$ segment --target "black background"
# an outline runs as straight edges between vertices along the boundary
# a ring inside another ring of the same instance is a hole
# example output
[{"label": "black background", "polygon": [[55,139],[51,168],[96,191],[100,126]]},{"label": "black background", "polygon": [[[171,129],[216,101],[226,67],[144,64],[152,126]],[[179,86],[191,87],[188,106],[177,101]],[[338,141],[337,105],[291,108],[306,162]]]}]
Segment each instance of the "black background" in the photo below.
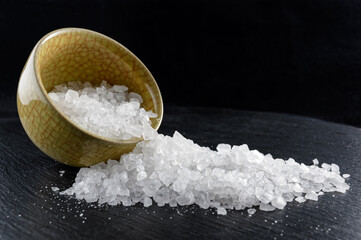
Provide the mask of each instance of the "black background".
[{"label": "black background", "polygon": [[175,1],[141,0],[113,1],[91,0],[62,0],[30,1],[18,0],[16,1],[3,1],[0,12],[1,46],[1,62],[3,78],[0,82],[0,99],[9,101],[15,106],[15,96],[18,79],[27,58],[33,47],[42,36],[53,30],[64,27],[81,27],[97,31],[109,36],[123,44],[138,56],[150,70],[158,82],[166,105],[173,104],[188,106],[213,106],[260,111],[284,112],[316,117],[332,121],[361,126],[361,13],[361,1],[325,0],[304,0],[300,1],[280,0]]},{"label": "black background", "polygon": [[[188,239],[361,239],[360,182],[358,178],[361,165],[361,132],[359,128],[285,114],[264,113],[265,111],[290,113],[361,126],[361,67],[361,1],[347,0],[293,0],[176,1],[138,0],[116,1],[86,0],[60,0],[32,1],[19,0],[0,2],[0,60],[2,77],[0,83],[0,239]],[[170,135],[177,130],[200,145],[213,148],[220,142],[239,145],[247,142],[251,148],[282,158],[294,157],[298,161],[310,165],[312,159],[317,158],[322,162],[339,164],[342,172],[351,174],[349,182],[351,189],[345,194],[327,193],[317,202],[291,203],[282,211],[258,212],[251,218],[243,211],[229,211],[228,216],[216,216],[213,210],[203,210],[193,205],[188,208],[153,207],[145,209],[138,205],[128,208],[121,205],[111,207],[107,205],[94,209],[87,204],[51,192],[50,185],[64,189],[70,187],[79,169],[57,163],[38,150],[26,135],[17,116],[15,100],[18,78],[28,56],[38,40],[48,32],[63,27],[80,27],[95,30],[111,37],[124,45],[137,55],[151,71],[159,84],[165,104],[165,116],[159,132]],[[59,170],[66,170],[63,177],[59,176]],[[79,212],[84,210],[84,216],[80,217]],[[251,110],[260,112],[249,112],[240,110]]]}]

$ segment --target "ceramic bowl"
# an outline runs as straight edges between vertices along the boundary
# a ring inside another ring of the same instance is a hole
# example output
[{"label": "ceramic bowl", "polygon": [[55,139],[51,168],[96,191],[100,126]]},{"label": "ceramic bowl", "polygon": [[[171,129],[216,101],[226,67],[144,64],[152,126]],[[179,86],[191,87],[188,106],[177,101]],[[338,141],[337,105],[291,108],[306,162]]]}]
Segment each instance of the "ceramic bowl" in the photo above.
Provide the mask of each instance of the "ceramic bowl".
[{"label": "ceramic bowl", "polygon": [[59,162],[78,167],[93,165],[111,159],[118,159],[123,154],[131,151],[141,139],[123,140],[117,140],[99,136],[78,126],[56,107],[47,94],[57,85],[71,81],[88,81],[94,84],[100,84],[103,79],[112,84],[126,85],[130,91],[140,94],[143,99],[142,107],[157,113],[158,117],[152,120],[152,128],[159,129],[163,115],[163,107],[161,94],[156,82],[150,72],[137,57],[121,44],[106,36],[90,30],[75,28],[64,28],[52,32],[46,35],[36,44],[29,57],[22,72],[19,82],[17,94],[17,104],[19,117],[26,132],[34,144],[46,154]]}]

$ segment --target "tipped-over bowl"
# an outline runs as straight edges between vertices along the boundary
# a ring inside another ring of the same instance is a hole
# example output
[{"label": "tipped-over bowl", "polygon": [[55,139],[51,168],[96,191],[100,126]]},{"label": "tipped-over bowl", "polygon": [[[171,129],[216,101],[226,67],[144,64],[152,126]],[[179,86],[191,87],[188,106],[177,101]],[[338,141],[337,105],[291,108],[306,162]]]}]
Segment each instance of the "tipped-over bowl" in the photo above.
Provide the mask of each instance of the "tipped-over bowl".
[{"label": "tipped-over bowl", "polygon": [[99,136],[80,127],[59,110],[49,97],[48,92],[52,91],[55,85],[66,83],[72,81],[90,82],[96,86],[104,80],[113,85],[126,85],[130,91],[140,94],[143,99],[142,107],[147,110],[151,110],[157,114],[157,118],[152,119],[152,127],[158,130],[163,116],[163,107],[162,98],[156,82],[150,72],[137,57],[121,44],[106,36],[90,30],[75,28],[64,28],[52,32],[44,36],[36,45],[32,51],[23,69],[19,82],[17,94],[17,104],[19,117],[26,132],[34,144],[46,154],[59,162],[73,166],[88,166],[112,159],[118,159],[123,154],[131,151],[141,139],[119,140]]}]

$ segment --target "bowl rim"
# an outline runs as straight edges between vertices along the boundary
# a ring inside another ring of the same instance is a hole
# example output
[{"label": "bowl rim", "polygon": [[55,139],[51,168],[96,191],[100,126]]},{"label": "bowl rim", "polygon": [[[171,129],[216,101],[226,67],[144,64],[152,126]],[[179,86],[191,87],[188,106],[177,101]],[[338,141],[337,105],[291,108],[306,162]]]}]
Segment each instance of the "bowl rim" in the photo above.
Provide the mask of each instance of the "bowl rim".
[{"label": "bowl rim", "polygon": [[159,128],[163,119],[163,115],[164,109],[162,97],[159,87],[155,79],[151,73],[142,61],[133,53],[127,48],[120,43],[113,39],[105,35],[95,31],[83,28],[68,27],[66,28],[61,28],[50,32],[41,38],[36,45],[34,51],[34,55],[33,64],[35,75],[36,80],[42,92],[49,103],[64,119],[74,127],[83,133],[99,140],[106,141],[106,142],[120,144],[125,145],[137,143],[145,139],[142,138],[136,138],[134,137],[128,140],[119,140],[101,136],[90,131],[82,127],[77,124],[62,112],[54,103],[50,98],[41,80],[42,80],[40,73],[37,68],[38,54],[40,50],[42,45],[49,39],[60,34],[68,32],[86,32],[94,34],[102,38],[105,38],[110,41],[117,45],[118,45],[126,51],[140,63],[151,77],[154,83],[154,85],[159,94],[160,101],[159,108],[160,115],[158,119],[156,127],[154,129],[157,131]]}]

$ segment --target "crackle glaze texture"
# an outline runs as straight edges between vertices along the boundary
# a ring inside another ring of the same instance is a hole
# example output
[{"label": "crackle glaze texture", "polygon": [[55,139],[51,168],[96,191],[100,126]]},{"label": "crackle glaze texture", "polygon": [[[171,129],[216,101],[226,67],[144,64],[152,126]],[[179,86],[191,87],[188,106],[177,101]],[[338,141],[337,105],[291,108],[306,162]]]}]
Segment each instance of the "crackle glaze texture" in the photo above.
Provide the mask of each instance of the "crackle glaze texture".
[{"label": "crackle glaze texture", "polygon": [[35,145],[48,155],[60,162],[74,166],[89,166],[105,160],[119,158],[121,154],[131,151],[140,139],[133,139],[129,141],[114,140],[98,136],[78,127],[54,106],[47,94],[56,85],[73,81],[89,81],[94,84],[100,84],[103,79],[113,85],[117,84],[126,85],[132,91],[141,95],[144,101],[142,105],[146,110],[151,110],[159,115],[153,120],[152,125],[155,129],[159,128],[163,114],[163,106],[160,91],[154,79],[148,70],[134,54],[117,42],[101,34],[89,30],[73,28],[67,28],[54,31],[43,37],[33,49],[21,75],[18,87],[17,99],[18,113],[22,124],[26,132]]}]

